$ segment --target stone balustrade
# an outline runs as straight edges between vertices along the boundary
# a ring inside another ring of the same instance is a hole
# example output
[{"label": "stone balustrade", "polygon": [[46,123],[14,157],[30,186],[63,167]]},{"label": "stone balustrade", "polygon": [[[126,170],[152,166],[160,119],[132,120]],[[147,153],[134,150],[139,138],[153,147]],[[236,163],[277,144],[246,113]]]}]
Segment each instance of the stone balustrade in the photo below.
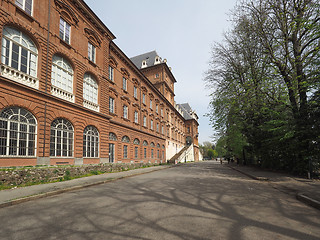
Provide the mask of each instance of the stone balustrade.
[{"label": "stone balustrade", "polygon": [[1,76],[2,76],[20,83],[31,87],[34,88],[39,89],[39,81],[38,79],[27,74],[17,70],[2,63],[0,65],[0,72]]}]

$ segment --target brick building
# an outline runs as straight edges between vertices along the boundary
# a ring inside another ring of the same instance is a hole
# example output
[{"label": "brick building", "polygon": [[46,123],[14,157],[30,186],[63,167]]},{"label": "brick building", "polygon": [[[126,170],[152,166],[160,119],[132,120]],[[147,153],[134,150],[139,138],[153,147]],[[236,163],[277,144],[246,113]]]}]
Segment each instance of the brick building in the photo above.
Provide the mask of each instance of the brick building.
[{"label": "brick building", "polygon": [[[155,51],[129,59],[113,41],[115,37],[111,32],[82,0],[0,0],[0,32],[2,41],[0,75],[0,166],[9,166],[71,164],[92,164],[110,162],[164,162],[183,149],[188,139],[192,137],[192,144],[197,147],[198,127],[197,118],[193,115],[185,116],[181,106],[174,103],[174,87],[175,79],[165,60],[162,60]],[[199,159],[195,149],[195,160]]]}]

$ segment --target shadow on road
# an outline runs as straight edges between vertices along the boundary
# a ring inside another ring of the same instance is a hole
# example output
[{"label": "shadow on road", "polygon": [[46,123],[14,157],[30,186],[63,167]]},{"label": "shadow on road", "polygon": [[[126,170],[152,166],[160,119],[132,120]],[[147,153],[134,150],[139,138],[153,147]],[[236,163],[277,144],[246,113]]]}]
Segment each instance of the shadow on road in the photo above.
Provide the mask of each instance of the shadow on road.
[{"label": "shadow on road", "polygon": [[320,214],[311,208],[305,206],[270,187],[265,183],[258,183],[224,166],[211,163],[199,163],[197,164],[188,164],[165,170],[129,178],[106,184],[18,205],[0,210],[0,216],[4,220],[1,228],[3,239],[146,239],[238,239],[319,239],[320,233]]}]

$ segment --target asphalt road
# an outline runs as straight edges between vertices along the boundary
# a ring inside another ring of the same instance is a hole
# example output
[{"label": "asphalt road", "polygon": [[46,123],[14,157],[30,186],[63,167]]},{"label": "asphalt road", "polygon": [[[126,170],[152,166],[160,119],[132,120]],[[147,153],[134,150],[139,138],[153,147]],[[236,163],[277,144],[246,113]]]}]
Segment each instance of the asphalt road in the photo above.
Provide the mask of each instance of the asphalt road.
[{"label": "asphalt road", "polygon": [[279,239],[283,240],[292,239],[301,239],[305,240],[320,239],[320,211],[304,205],[292,197],[273,188],[268,183],[251,180],[240,173],[214,162],[188,164],[142,175],[127,178],[88,188],[51,197],[36,200],[1,209],[0,214],[1,223],[0,232],[0,239],[17,239],[21,240],[36,239],[73,239],[77,240],[88,239],[164,239],[168,240],[181,239],[233,239],[237,240],[254,239]]}]

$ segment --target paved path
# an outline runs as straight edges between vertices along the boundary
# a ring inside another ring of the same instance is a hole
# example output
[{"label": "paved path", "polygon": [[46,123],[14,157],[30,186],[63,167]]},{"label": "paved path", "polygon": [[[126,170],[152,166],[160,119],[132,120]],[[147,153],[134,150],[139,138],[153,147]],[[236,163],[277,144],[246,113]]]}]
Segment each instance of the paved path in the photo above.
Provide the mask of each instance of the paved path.
[{"label": "paved path", "polygon": [[279,190],[295,197],[299,200],[320,210],[320,180],[312,180],[301,178],[295,177],[291,175],[283,173],[268,171],[264,171],[264,170],[252,167],[244,166],[233,164],[225,164],[229,167],[244,174],[253,179],[261,181],[266,181],[273,187]]},{"label": "paved path", "polygon": [[320,211],[306,205],[297,200],[293,197],[274,188],[267,181],[256,181],[224,165],[216,164],[212,161],[202,163],[188,164],[121,179],[103,184],[44,198],[39,199],[0,209],[1,229],[0,239],[74,239],[78,240],[87,239],[168,239],[172,240],[179,239],[225,239],[229,240],[262,239],[306,239],[311,240],[320,238]]}]

